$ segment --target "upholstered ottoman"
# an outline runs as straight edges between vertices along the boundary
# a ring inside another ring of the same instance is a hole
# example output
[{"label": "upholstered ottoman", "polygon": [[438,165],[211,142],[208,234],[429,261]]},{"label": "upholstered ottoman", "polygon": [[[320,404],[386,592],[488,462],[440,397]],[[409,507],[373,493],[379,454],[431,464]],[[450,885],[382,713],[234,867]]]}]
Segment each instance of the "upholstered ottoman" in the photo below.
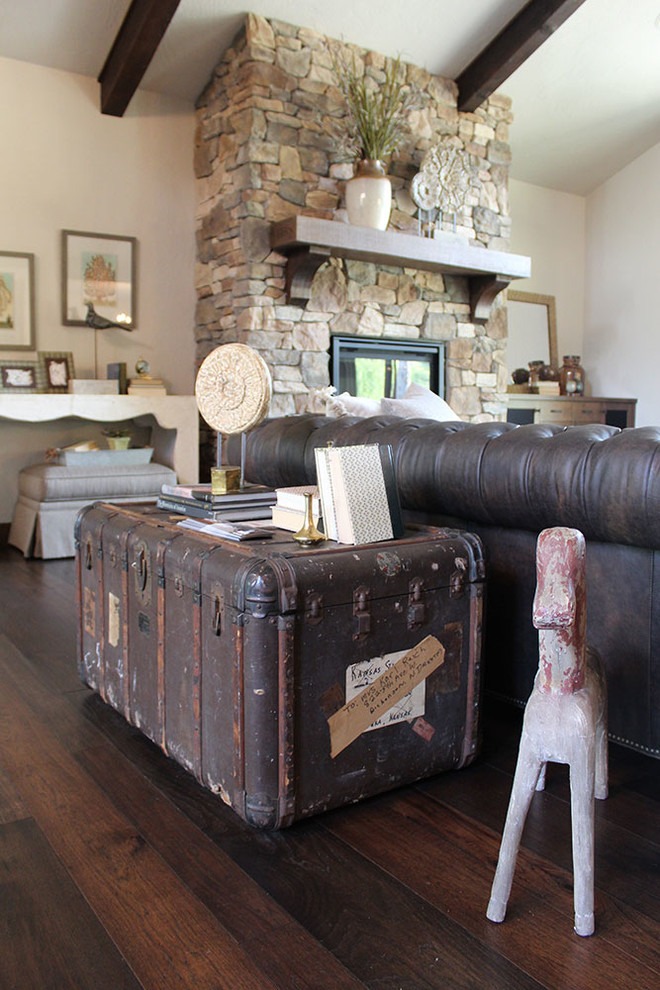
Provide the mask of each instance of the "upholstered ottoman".
[{"label": "upholstered ottoman", "polygon": [[100,464],[88,466],[71,466],[43,463],[22,469],[19,474],[19,493],[10,528],[9,543],[21,550],[26,557],[56,558],[74,556],[74,526],[77,514],[83,507],[97,500],[107,500],[119,503],[141,501],[159,496],[162,484],[176,484],[176,474],[172,469],[156,463],[116,466]]}]

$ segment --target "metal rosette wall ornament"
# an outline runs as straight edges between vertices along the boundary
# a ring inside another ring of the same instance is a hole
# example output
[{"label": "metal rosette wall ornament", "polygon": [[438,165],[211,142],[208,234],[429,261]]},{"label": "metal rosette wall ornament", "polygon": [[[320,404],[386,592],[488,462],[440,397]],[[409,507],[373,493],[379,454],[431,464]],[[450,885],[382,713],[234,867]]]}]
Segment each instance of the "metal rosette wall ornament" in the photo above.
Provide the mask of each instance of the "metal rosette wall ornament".
[{"label": "metal rosette wall ornament", "polygon": [[477,172],[468,153],[443,140],[427,152],[422,160],[420,170],[413,178],[411,185],[411,196],[419,210],[420,234],[425,233],[432,237],[435,227],[440,228],[443,213],[453,214],[454,218],[453,225],[455,229],[455,214],[465,206],[471,187],[477,184],[478,180]]},{"label": "metal rosette wall ornament", "polygon": [[230,343],[218,347],[205,358],[201,365],[196,378],[195,393],[198,409],[205,421],[218,433],[227,434],[241,433],[254,427],[267,415],[272,396],[272,380],[268,366],[259,353],[249,346],[238,343]]}]

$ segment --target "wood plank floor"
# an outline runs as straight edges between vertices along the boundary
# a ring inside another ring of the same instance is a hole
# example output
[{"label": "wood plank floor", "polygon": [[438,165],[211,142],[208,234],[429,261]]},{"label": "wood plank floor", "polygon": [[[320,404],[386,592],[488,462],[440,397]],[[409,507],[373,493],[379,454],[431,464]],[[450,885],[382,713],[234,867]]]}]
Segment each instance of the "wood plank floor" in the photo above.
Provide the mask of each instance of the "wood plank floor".
[{"label": "wood plank floor", "polygon": [[425,988],[585,988],[637,990],[660,987],[660,761],[610,745],[611,797],[597,804],[596,865],[596,935],[584,940],[573,934],[569,796],[565,767],[549,767],[547,791],[536,795],[527,822],[506,921],[496,926],[484,918],[515,766],[521,714],[487,699],[483,753],[474,767],[440,776],[349,808],[327,813],[278,833],[255,832],[79,682],[75,664],[75,594],[73,561],[25,561],[16,550],[0,546],[0,990],[123,990],[280,988],[284,990],[421,990]]}]

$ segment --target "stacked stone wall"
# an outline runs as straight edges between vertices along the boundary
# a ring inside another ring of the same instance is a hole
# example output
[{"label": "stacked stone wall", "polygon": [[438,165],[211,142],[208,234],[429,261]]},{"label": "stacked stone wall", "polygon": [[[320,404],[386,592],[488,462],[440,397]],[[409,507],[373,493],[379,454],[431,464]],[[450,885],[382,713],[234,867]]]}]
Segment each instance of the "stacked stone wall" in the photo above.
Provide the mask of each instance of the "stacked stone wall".
[{"label": "stacked stone wall", "polygon": [[[198,363],[219,344],[241,340],[259,350],[271,368],[274,383],[273,416],[315,409],[314,390],[329,384],[328,349],[331,332],[446,341],[446,398],[461,417],[475,421],[500,418],[504,410],[495,393],[505,388],[506,310],[496,306],[487,325],[471,323],[467,279],[336,259],[319,269],[306,307],[286,305],[284,293],[285,258],[269,249],[270,222],[299,213],[343,221],[343,188],[353,169],[339,148],[335,129],[346,109],[333,72],[328,39],[313,30],[249,15],[243,30],[221,60],[197,105],[195,168],[198,188],[197,235],[198,241],[196,337]],[[423,107],[410,114],[410,134],[389,166],[394,198],[390,228],[417,232],[416,209],[409,195],[410,184],[425,151],[447,135],[477,163],[479,181],[457,221],[457,232],[488,248],[509,249],[508,187],[510,100],[496,94],[473,114],[458,114],[455,83],[407,64],[405,81],[422,97]],[[384,56],[345,45],[376,85],[383,78]]]}]

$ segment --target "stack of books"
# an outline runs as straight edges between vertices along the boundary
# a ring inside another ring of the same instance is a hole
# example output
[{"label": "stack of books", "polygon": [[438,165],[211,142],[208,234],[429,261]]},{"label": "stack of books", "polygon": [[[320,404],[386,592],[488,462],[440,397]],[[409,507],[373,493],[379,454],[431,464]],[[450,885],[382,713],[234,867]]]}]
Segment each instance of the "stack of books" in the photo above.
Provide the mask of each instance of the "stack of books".
[{"label": "stack of books", "polygon": [[301,529],[305,522],[305,510],[306,504],[305,493],[312,493],[312,512],[314,524],[318,527],[321,518],[320,499],[317,485],[306,485],[275,489],[276,504],[272,506],[272,521],[275,526],[295,533]]},{"label": "stack of books", "polygon": [[348,544],[359,544],[399,538],[403,533],[404,527],[396,483],[391,445],[368,444],[340,447],[316,448],[315,453],[320,501],[326,537]]},{"label": "stack of books", "polygon": [[537,391],[539,395],[556,396],[560,394],[560,383],[556,381],[547,380],[549,381],[539,381],[537,384]]},{"label": "stack of books", "polygon": [[228,521],[270,519],[271,509],[276,500],[275,491],[264,486],[251,485],[237,491],[219,495],[213,495],[210,485],[185,486],[163,484],[157,502],[157,507],[174,514],[217,522]]},{"label": "stack of books", "polygon": [[129,379],[127,390],[127,394],[132,395],[147,395],[151,396],[158,395],[167,395],[167,391],[162,379],[149,376],[143,376]]}]

